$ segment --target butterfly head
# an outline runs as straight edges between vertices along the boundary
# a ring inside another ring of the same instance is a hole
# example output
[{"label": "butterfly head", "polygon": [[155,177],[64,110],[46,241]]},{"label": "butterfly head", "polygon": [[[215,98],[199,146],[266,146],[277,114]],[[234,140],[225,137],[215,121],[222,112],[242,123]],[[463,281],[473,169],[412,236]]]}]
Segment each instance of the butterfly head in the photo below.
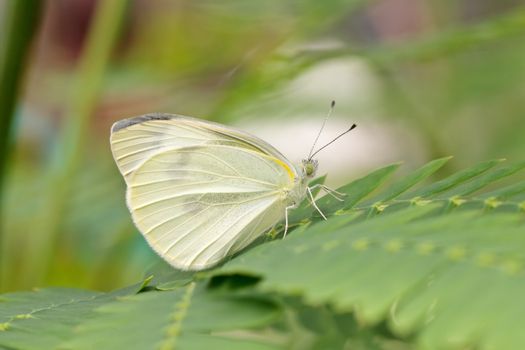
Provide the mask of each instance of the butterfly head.
[{"label": "butterfly head", "polygon": [[315,176],[318,166],[318,161],[314,159],[309,158],[307,159],[303,159],[302,162],[302,166],[303,176],[307,178],[312,178]]}]

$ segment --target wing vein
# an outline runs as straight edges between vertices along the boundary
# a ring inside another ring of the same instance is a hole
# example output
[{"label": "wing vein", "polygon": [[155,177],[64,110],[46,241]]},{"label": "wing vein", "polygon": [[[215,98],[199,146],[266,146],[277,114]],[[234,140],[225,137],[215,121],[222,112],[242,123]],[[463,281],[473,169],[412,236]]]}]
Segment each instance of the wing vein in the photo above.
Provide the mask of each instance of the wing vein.
[{"label": "wing vein", "polygon": [[[221,181],[221,179],[215,179],[217,180],[204,181],[196,182],[192,182],[170,186],[166,186],[158,189],[146,192],[141,192],[141,193],[136,196],[139,196],[150,195],[158,192],[162,192],[168,190],[176,189],[176,188],[192,186],[199,185],[204,185],[216,183]],[[157,182],[155,183],[160,183],[168,181],[173,181],[173,179],[165,179],[167,180]],[[140,186],[136,186],[132,185],[133,186],[129,186],[133,188],[139,187]]]},{"label": "wing vein", "polygon": [[[222,232],[226,232],[229,230],[249,214],[261,209],[259,206],[255,206],[252,210],[248,211],[247,211],[240,216],[232,223]],[[213,241],[209,243],[198,252],[196,256],[192,259],[191,264],[192,264],[208,249],[219,240],[222,236],[223,235],[217,235],[217,236]],[[242,233],[242,228],[230,241],[230,242],[235,241],[235,238]],[[257,227],[261,220],[259,220],[256,226],[254,226],[250,232],[250,236]],[[266,205],[262,210],[266,209],[269,205]],[[228,255],[227,252],[224,256]]]},{"label": "wing vein", "polygon": [[[152,241],[152,244],[156,243],[164,238],[169,235],[173,233],[176,229],[180,227],[202,213],[205,209],[209,209],[203,207],[203,208],[193,215],[192,215],[181,223],[172,228],[167,232],[165,233],[155,241]],[[163,224],[172,220],[174,219],[172,217],[170,220],[166,220]],[[161,225],[157,225],[157,227],[159,226]],[[148,233],[152,231],[150,229],[150,231]]]},{"label": "wing vein", "polygon": [[[278,187],[278,185],[274,184],[264,181],[246,177],[240,176],[223,175],[216,173],[202,170],[194,169],[164,169],[160,170],[141,171],[141,174],[150,173],[162,173],[167,171],[191,172],[200,173],[215,176],[224,179],[228,178],[231,179],[236,179],[245,180],[266,185],[273,188]],[[137,187],[155,184],[174,180],[174,178],[169,179],[157,180],[145,183],[134,184],[132,187]]]},{"label": "wing vein", "polygon": [[[234,168],[226,162],[218,157],[210,153],[206,152],[202,152],[191,150],[193,151],[183,151],[184,147],[180,149],[182,150],[177,150],[177,153],[182,154],[198,154],[207,156],[215,160],[224,165],[238,175],[241,176],[241,174]],[[172,163],[168,161],[157,160],[159,159],[153,159],[154,161],[162,163]]]},{"label": "wing vein", "polygon": [[[211,204],[206,202],[196,201],[196,203],[212,206],[219,206],[233,204],[241,204],[245,203],[262,198],[269,197],[274,195],[278,192],[274,191],[263,195],[257,196],[257,197],[245,200],[244,201],[232,202],[215,203]],[[174,199],[178,197],[182,197],[186,196],[200,194],[197,192],[191,192],[193,193],[188,193],[176,195],[175,196],[167,197],[151,202],[132,208],[135,210],[139,210],[154,204],[165,201]],[[256,191],[252,193],[257,193]],[[218,193],[220,192],[215,192]]]},{"label": "wing vein", "polygon": [[142,219],[139,220],[134,221],[137,223],[141,223],[146,219],[151,217],[164,211],[173,209],[180,206],[185,205],[199,203],[200,199],[206,194],[204,193],[195,201],[179,203],[175,205],[169,206],[167,206],[161,209],[148,214],[140,218]]},{"label": "wing vein", "polygon": [[[193,232],[194,232],[194,228],[193,230],[190,230],[176,239],[175,241],[171,243],[167,249],[165,249],[164,254],[168,254],[168,253],[174,246]],[[221,219],[228,215],[234,208],[235,207],[231,207],[214,222],[201,234],[201,236],[206,233],[219,222],[221,221]]]}]

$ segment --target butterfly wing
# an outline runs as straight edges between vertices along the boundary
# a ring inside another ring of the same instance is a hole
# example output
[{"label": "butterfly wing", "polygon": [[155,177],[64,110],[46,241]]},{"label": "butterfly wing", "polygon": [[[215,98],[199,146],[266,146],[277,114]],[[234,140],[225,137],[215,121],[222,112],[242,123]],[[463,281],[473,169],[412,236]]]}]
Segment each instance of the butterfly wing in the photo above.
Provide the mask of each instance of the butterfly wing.
[{"label": "butterfly wing", "polygon": [[155,251],[172,265],[182,269],[199,270],[212,266],[245,247],[266,230],[273,226],[283,218],[287,202],[286,189],[293,185],[294,179],[285,165],[277,158],[247,148],[229,145],[201,145],[186,147],[174,148],[160,152],[152,156],[134,170],[128,182],[127,201],[135,224]]},{"label": "butterfly wing", "polygon": [[297,177],[297,173],[292,164],[278,151],[272,146],[256,137],[242,131],[215,123],[178,115],[155,113],[122,120],[113,125],[110,142],[113,155],[119,169],[127,183],[133,171],[145,161],[155,154],[163,150],[209,144],[224,145],[249,149],[278,159],[285,164],[293,175]]}]

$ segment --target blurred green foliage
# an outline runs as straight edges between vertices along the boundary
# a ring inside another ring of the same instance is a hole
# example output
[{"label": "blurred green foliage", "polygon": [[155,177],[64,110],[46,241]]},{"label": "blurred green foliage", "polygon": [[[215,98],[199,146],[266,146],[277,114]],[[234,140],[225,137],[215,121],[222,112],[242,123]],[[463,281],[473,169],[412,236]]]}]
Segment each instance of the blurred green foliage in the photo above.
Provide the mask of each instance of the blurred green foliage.
[{"label": "blurred green foliage", "polygon": [[[363,126],[377,125],[388,134],[392,129],[401,146],[407,136],[416,137],[418,149],[398,160],[416,163],[418,155],[429,158],[455,155],[445,170],[449,172],[483,159],[504,157],[520,161],[525,150],[523,103],[525,99],[525,8],[516,1],[470,1],[448,2],[437,0],[414,2],[399,0],[365,1],[350,0],[232,1],[109,1],[77,0],[45,2],[42,18],[22,80],[25,90],[19,97],[14,117],[18,127],[12,137],[17,143],[5,175],[1,229],[1,263],[3,291],[50,285],[64,285],[108,290],[134,282],[156,258],[133,227],[124,202],[124,184],[110,156],[108,137],[110,124],[119,119],[148,112],[160,111],[205,117],[230,123],[245,119],[279,123],[289,115],[312,114],[321,116],[328,101],[323,93],[316,99],[297,90],[297,80],[327,65],[358,63],[374,83],[371,95],[358,103],[350,90],[337,91],[337,80],[357,80],[342,74],[308,82],[311,87],[338,95],[338,114]],[[375,157],[363,147],[362,152],[371,159]],[[2,16],[2,34],[8,21]],[[2,2],[4,12],[9,2]],[[11,50],[2,55],[16,55]],[[31,15],[26,21],[36,21]]]},{"label": "blurred green foliage", "polygon": [[[30,0],[21,0],[23,1],[11,2],[5,6],[6,13],[4,17],[5,24],[0,41],[0,184],[2,183],[6,172],[4,169],[7,163],[8,149],[11,143],[10,134],[12,126],[13,116],[22,73],[33,35],[36,28],[39,22],[40,4],[38,1]],[[0,185],[0,198],[2,189]]]}]

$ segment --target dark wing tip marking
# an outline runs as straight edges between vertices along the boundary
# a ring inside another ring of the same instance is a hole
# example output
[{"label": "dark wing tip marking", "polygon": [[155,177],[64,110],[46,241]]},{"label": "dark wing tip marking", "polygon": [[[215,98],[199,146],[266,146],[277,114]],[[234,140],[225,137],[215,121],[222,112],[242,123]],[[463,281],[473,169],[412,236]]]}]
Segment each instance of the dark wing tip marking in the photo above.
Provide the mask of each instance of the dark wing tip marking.
[{"label": "dark wing tip marking", "polygon": [[176,115],[165,113],[152,113],[139,116],[121,120],[113,124],[111,131],[113,133],[129,127],[133,125],[139,124],[147,121],[156,120],[169,120],[177,117]]}]

